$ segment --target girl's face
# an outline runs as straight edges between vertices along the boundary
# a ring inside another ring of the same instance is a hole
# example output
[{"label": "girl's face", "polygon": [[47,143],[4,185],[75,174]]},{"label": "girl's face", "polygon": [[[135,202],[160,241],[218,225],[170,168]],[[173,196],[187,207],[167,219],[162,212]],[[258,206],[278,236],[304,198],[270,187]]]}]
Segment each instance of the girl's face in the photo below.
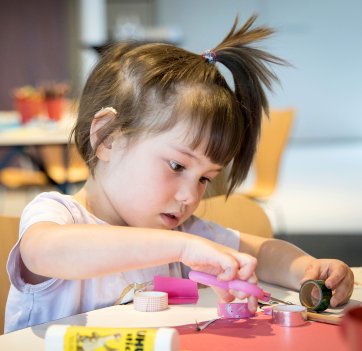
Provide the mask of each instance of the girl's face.
[{"label": "girl's face", "polygon": [[96,215],[111,224],[126,225],[137,227],[172,229],[184,222],[196,209],[205,191],[208,184],[220,171],[222,167],[211,162],[204,154],[204,144],[194,150],[190,149],[187,138],[190,132],[182,123],[178,123],[173,129],[155,136],[147,136],[127,148],[123,147],[124,141],[121,136],[114,139],[111,149],[107,151],[109,155],[98,162],[95,177],[96,201],[90,200],[91,208]]}]

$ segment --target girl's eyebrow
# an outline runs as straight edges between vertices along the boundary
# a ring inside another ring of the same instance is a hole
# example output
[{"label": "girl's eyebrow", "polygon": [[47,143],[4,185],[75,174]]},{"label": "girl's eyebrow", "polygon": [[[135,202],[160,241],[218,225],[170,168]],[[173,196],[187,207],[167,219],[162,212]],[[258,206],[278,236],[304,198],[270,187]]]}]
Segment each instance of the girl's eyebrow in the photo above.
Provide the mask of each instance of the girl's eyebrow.
[{"label": "girl's eyebrow", "polygon": [[192,153],[192,152],[187,149],[184,148],[179,146],[174,145],[173,148],[177,151],[185,155],[191,157],[189,158],[197,159],[198,161],[198,157],[193,154]]},{"label": "girl's eyebrow", "polygon": [[[179,146],[173,145],[173,148],[177,151],[189,157],[197,160],[200,161],[200,159],[190,151],[189,150]],[[211,171],[216,172],[222,172],[220,171],[224,168],[221,166],[216,168],[211,170]]]}]

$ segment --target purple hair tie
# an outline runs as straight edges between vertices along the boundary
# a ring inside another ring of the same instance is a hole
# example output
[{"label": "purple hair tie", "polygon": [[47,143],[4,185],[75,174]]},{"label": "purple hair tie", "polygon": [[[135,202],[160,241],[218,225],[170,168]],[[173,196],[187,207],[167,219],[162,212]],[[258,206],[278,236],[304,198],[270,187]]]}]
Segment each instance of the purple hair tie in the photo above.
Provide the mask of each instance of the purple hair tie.
[{"label": "purple hair tie", "polygon": [[206,59],[208,63],[215,64],[217,60],[217,56],[215,52],[210,50],[207,50],[203,52],[201,56],[205,59]]}]

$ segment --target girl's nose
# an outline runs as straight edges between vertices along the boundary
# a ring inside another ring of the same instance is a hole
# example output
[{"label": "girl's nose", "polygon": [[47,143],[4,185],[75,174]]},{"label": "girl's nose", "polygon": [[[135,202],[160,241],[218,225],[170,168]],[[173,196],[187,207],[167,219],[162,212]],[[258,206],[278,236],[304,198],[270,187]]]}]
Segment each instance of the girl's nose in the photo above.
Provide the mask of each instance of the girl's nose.
[{"label": "girl's nose", "polygon": [[175,199],[179,202],[183,203],[185,205],[189,205],[194,203],[198,201],[200,195],[199,192],[198,186],[194,184],[188,184],[181,185],[175,195]]}]

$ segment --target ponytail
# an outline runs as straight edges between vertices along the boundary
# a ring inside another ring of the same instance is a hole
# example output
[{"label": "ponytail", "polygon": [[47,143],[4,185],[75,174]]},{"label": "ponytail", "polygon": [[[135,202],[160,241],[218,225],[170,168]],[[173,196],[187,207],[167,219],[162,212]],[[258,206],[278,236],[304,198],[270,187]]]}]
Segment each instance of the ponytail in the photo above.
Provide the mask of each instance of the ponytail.
[{"label": "ponytail", "polygon": [[234,83],[234,94],[242,117],[244,121],[244,128],[239,152],[235,156],[229,176],[230,185],[229,183],[228,195],[246,177],[254,155],[259,137],[263,111],[268,115],[268,102],[264,90],[264,86],[271,91],[272,81],[279,81],[277,77],[274,73],[267,65],[272,64],[285,65],[286,61],[259,49],[251,46],[251,44],[269,37],[274,33],[273,29],[266,27],[256,27],[252,28],[257,16],[253,14],[240,29],[237,29],[238,23],[238,17],[236,18],[230,31],[219,45],[212,50],[205,51],[202,55],[208,63],[213,63],[218,62],[222,64],[231,72]]}]

